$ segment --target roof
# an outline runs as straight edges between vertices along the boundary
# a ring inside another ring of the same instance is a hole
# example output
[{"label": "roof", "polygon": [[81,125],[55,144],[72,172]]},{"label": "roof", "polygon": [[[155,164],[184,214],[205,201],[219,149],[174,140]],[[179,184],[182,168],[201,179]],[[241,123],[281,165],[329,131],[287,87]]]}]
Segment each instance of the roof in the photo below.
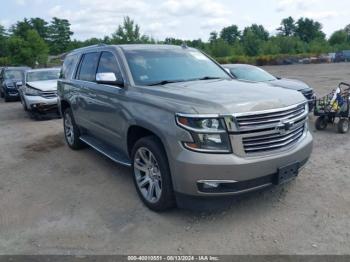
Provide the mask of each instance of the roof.
[{"label": "roof", "polygon": [[[178,50],[183,48],[183,47],[175,45],[155,44],[129,44],[115,45],[97,44],[99,45],[94,45],[81,48],[73,50],[70,54],[78,53],[84,51],[97,49],[101,48],[112,47],[116,48],[118,47],[124,50],[146,50],[165,49],[167,50],[174,49]],[[187,49],[194,50],[193,48],[187,47]]]},{"label": "roof", "polygon": [[223,67],[232,68],[232,69],[235,68],[256,68],[256,66],[248,64],[222,64]]},{"label": "roof", "polygon": [[61,69],[58,67],[54,67],[56,68],[47,68],[33,69],[28,70],[25,72],[34,72],[49,71],[56,71]]},{"label": "roof", "polygon": [[8,70],[6,69],[15,70],[27,70],[32,69],[30,67],[22,66],[18,67],[6,67],[2,68],[5,69]]},{"label": "roof", "polygon": [[[130,44],[126,45],[117,45],[120,47],[125,50],[149,50],[160,49],[164,49],[168,50],[173,49],[177,50],[184,49],[184,47],[176,45],[157,44]],[[188,49],[192,49],[194,48],[188,47],[185,48]]]}]

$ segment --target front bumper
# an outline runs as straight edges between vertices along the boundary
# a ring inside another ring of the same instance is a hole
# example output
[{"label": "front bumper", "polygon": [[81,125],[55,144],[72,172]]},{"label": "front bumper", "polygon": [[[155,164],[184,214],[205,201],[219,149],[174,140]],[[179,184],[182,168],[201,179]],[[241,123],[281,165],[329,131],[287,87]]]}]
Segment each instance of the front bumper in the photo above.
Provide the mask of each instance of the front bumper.
[{"label": "front bumper", "polygon": [[19,98],[19,91],[16,89],[8,89],[7,88],[6,93],[9,98]]},{"label": "front bumper", "polygon": [[24,99],[28,109],[34,111],[41,113],[46,113],[56,111],[58,110],[58,101],[57,97],[51,98],[46,98],[39,96],[26,96],[25,94]]},{"label": "front bumper", "polygon": [[[297,145],[286,151],[277,153],[269,156],[249,157],[246,158],[237,156],[233,154],[207,154],[194,152],[184,149],[180,150],[178,155],[170,161],[173,182],[176,193],[194,196],[210,196],[233,195],[250,191],[264,187],[273,184],[274,177],[277,173],[279,168],[286,166],[292,163],[299,163],[301,168],[306,163],[312,152],[312,137],[309,131],[306,135]],[[216,191],[206,192],[201,187],[201,183],[206,181],[221,182],[226,185],[224,189],[220,188]],[[233,187],[230,191],[230,183]]]}]

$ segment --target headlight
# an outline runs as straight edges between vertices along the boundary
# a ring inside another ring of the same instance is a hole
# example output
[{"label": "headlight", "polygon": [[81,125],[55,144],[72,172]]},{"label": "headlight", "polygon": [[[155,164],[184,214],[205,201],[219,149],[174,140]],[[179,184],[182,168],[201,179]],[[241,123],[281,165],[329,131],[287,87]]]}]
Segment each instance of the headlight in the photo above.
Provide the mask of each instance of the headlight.
[{"label": "headlight", "polygon": [[12,84],[8,84],[5,86],[9,89],[12,89],[16,87]]},{"label": "headlight", "polygon": [[200,152],[226,153],[230,153],[231,149],[228,135],[226,129],[224,119],[213,116],[214,117],[208,116],[200,117],[177,114],[176,117],[176,121],[179,126],[189,131],[192,135],[193,141],[181,141],[186,148],[192,150]]},{"label": "headlight", "polygon": [[32,96],[38,96],[40,93],[40,91],[36,89],[32,88],[28,86],[26,86],[24,90],[25,95]]}]

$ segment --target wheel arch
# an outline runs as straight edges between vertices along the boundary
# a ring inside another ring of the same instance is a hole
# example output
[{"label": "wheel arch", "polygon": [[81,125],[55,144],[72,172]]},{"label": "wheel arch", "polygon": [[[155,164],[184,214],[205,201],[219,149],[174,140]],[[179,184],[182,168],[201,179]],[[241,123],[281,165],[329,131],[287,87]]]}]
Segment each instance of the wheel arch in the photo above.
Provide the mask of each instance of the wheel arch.
[{"label": "wheel arch", "polygon": [[67,108],[71,108],[71,107],[70,103],[66,100],[61,100],[59,104],[59,111],[62,117],[63,117],[64,112]]},{"label": "wheel arch", "polygon": [[153,129],[152,128],[137,124],[130,125],[127,131],[127,149],[129,157],[131,158],[131,155],[133,147],[138,140],[144,137],[151,136],[153,136],[157,138],[161,144],[165,152],[167,152],[166,147],[162,138],[158,133],[158,132]]}]

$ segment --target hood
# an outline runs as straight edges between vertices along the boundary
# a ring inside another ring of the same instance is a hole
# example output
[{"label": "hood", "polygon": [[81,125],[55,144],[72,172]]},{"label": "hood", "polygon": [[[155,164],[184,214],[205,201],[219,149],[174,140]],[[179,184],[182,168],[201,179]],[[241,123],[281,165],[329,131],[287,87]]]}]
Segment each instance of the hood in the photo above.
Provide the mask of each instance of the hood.
[{"label": "hood", "polygon": [[17,87],[16,83],[21,82],[23,83],[22,79],[8,79],[4,81],[4,84],[7,86],[12,86]]},{"label": "hood", "polygon": [[36,89],[43,91],[56,91],[57,89],[57,80],[46,80],[44,81],[39,81],[27,82],[28,85]]},{"label": "hood", "polygon": [[281,78],[283,79],[278,79],[271,81],[267,82],[270,84],[274,86],[276,86],[290,89],[300,91],[307,89],[310,89],[310,87],[305,83],[301,81],[293,79]]},{"label": "hood", "polygon": [[[187,113],[210,114],[216,113],[221,114],[228,114],[272,109],[281,108],[306,101],[304,97],[301,93],[281,88],[277,88],[264,83],[249,83],[236,80],[211,80],[209,81],[193,81],[189,82],[168,84],[161,86],[144,87],[144,92],[158,97],[161,96],[164,103],[160,106],[172,106],[172,110],[179,113]],[[160,99],[155,98],[153,101],[159,104]]]}]

